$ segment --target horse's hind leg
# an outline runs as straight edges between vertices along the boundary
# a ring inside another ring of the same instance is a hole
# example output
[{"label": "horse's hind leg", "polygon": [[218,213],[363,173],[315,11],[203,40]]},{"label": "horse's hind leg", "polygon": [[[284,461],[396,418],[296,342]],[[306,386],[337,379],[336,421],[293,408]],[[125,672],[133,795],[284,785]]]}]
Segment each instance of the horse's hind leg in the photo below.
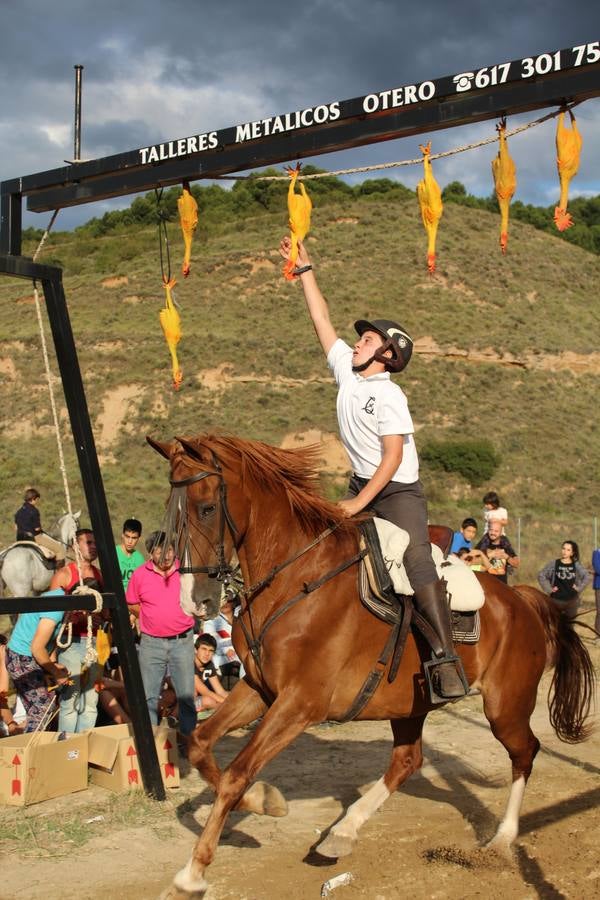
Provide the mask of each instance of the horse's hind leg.
[{"label": "horse's hind leg", "polygon": [[502,743],[510,756],[512,767],[512,782],[508,802],[502,819],[496,833],[487,846],[505,853],[509,852],[511,845],[518,835],[520,814],[526,785],[532,770],[533,762],[540,745],[530,727],[530,718],[535,706],[537,681],[527,689],[525,685],[512,689],[517,693],[509,696],[510,687],[495,688],[493,701],[484,698],[484,710],[494,736]]},{"label": "horse's hind leg", "polygon": [[361,827],[387,799],[396,790],[422,765],[422,730],[425,716],[417,718],[392,720],[391,724],[394,738],[394,743],[389,766],[386,772],[367,792],[348,808],[345,815],[330,831],[328,835],[317,847],[319,854],[331,858],[339,858],[350,854]]},{"label": "horse's hind leg", "polygon": [[187,865],[175,875],[174,886],[179,892],[202,896],[208,887],[203,875],[207,867],[213,860],[224,823],[228,814],[241,800],[249,783],[262,767],[274,757],[311,724],[321,719],[322,714],[310,715],[297,692],[290,691],[287,697],[280,695],[269,709],[245,746],[220,776],[216,798],[202,834]]},{"label": "horse's hind leg", "polygon": [[[216,762],[212,749],[217,741],[225,734],[252,721],[262,715],[267,707],[262,697],[241,678],[224,703],[220,705],[211,717],[198,726],[191,736],[188,748],[189,759],[216,793],[219,787],[221,772]],[[256,782],[246,792],[237,805],[237,810],[272,816],[284,816],[287,812],[287,804],[284,797],[278,789],[264,782]]]}]

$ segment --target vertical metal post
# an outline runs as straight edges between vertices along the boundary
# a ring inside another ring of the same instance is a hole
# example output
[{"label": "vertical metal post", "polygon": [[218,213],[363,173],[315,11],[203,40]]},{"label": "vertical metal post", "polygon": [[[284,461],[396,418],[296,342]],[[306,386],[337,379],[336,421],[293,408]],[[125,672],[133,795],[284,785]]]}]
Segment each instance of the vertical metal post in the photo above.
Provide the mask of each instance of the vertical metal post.
[{"label": "vertical metal post", "polygon": [[0,253],[21,256],[22,228],[22,195],[18,192],[3,192],[0,196]]},{"label": "vertical metal post", "polygon": [[159,800],[165,800],[165,791],[162,779],[135,646],[131,630],[101,473],[99,466],[76,350],[61,278],[43,280],[43,288],[77,454],[88,508],[98,548],[101,567],[106,588],[116,595],[116,606],[112,615],[120,661],[124,676],[131,717],[145,790]]},{"label": "vertical metal post", "polygon": [[74,128],[74,160],[79,161],[81,157],[81,105],[82,83],[82,77],[83,65],[75,65],[75,105]]},{"label": "vertical metal post", "polygon": [[521,517],[518,517],[517,522],[517,555],[520,559],[521,555]]}]

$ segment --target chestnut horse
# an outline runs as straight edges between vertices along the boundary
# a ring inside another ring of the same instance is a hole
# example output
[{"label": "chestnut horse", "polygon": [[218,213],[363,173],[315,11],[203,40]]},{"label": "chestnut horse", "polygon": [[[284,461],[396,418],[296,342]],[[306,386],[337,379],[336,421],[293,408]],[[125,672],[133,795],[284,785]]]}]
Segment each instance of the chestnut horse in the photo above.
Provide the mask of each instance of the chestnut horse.
[{"label": "chestnut horse", "polygon": [[[227,580],[232,553],[236,550],[246,587],[241,596],[241,610],[233,625],[233,642],[246,674],[211,718],[201,723],[189,741],[189,758],[216,793],[215,803],[189,862],[174,878],[175,891],[202,897],[206,889],[205,868],[212,862],[227,815],[232,808],[280,816],[286,813],[285,801],[277,789],[260,781],[249,787],[262,768],[309,726],[328,720],[342,720],[353,704],[389,636],[392,627],[372,616],[359,601],[357,580],[358,528],[316,492],[316,449],[282,450],[260,443],[222,435],[203,435],[162,444],[148,438],[149,444],[171,462],[170,520],[176,528],[183,583],[208,574]],[[538,685],[546,667],[554,666],[550,705],[551,722],[559,738],[573,743],[587,738],[586,724],[595,676],[587,651],[570,622],[555,612],[542,593],[531,587],[520,594],[490,575],[478,576],[485,592],[479,643],[457,646],[470,685],[478,687],[492,732],[507,750],[512,766],[512,785],[504,816],[491,843],[506,850],[518,833],[520,808],[539,743],[529,727]],[[383,679],[357,718],[363,720],[390,719],[394,743],[388,770],[346,813],[317,848],[322,855],[335,858],[349,854],[361,825],[422,763],[421,735],[425,718],[432,708],[421,663],[430,653],[419,634],[409,635],[395,680]],[[261,718],[246,745],[223,772],[218,768],[211,749],[221,735]]]}]

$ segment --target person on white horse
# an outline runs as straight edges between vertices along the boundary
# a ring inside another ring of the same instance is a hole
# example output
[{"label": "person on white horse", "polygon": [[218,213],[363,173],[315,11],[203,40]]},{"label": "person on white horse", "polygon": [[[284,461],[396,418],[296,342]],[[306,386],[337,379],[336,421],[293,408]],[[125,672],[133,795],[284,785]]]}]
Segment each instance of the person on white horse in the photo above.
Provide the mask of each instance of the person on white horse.
[{"label": "person on white horse", "polygon": [[57,568],[64,565],[66,547],[43,531],[38,505],[41,498],[40,492],[36,488],[32,487],[26,490],[23,497],[23,504],[16,512],[14,518],[16,533],[16,542],[34,542],[49,552],[44,555],[56,558]]}]

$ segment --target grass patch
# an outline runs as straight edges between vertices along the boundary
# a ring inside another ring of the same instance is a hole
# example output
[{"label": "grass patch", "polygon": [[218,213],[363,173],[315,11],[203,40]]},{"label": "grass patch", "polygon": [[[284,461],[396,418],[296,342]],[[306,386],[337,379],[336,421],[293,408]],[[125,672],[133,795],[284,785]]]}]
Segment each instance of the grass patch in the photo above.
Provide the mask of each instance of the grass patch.
[{"label": "grass patch", "polygon": [[4,852],[15,852],[32,857],[49,856],[67,856],[96,837],[117,831],[141,827],[148,828],[163,837],[170,838],[175,834],[176,802],[169,798],[163,802],[154,801],[141,791],[134,791],[124,794],[103,794],[92,803],[77,803],[75,808],[48,811],[47,804],[19,809],[8,807],[0,808],[0,845]]}]

